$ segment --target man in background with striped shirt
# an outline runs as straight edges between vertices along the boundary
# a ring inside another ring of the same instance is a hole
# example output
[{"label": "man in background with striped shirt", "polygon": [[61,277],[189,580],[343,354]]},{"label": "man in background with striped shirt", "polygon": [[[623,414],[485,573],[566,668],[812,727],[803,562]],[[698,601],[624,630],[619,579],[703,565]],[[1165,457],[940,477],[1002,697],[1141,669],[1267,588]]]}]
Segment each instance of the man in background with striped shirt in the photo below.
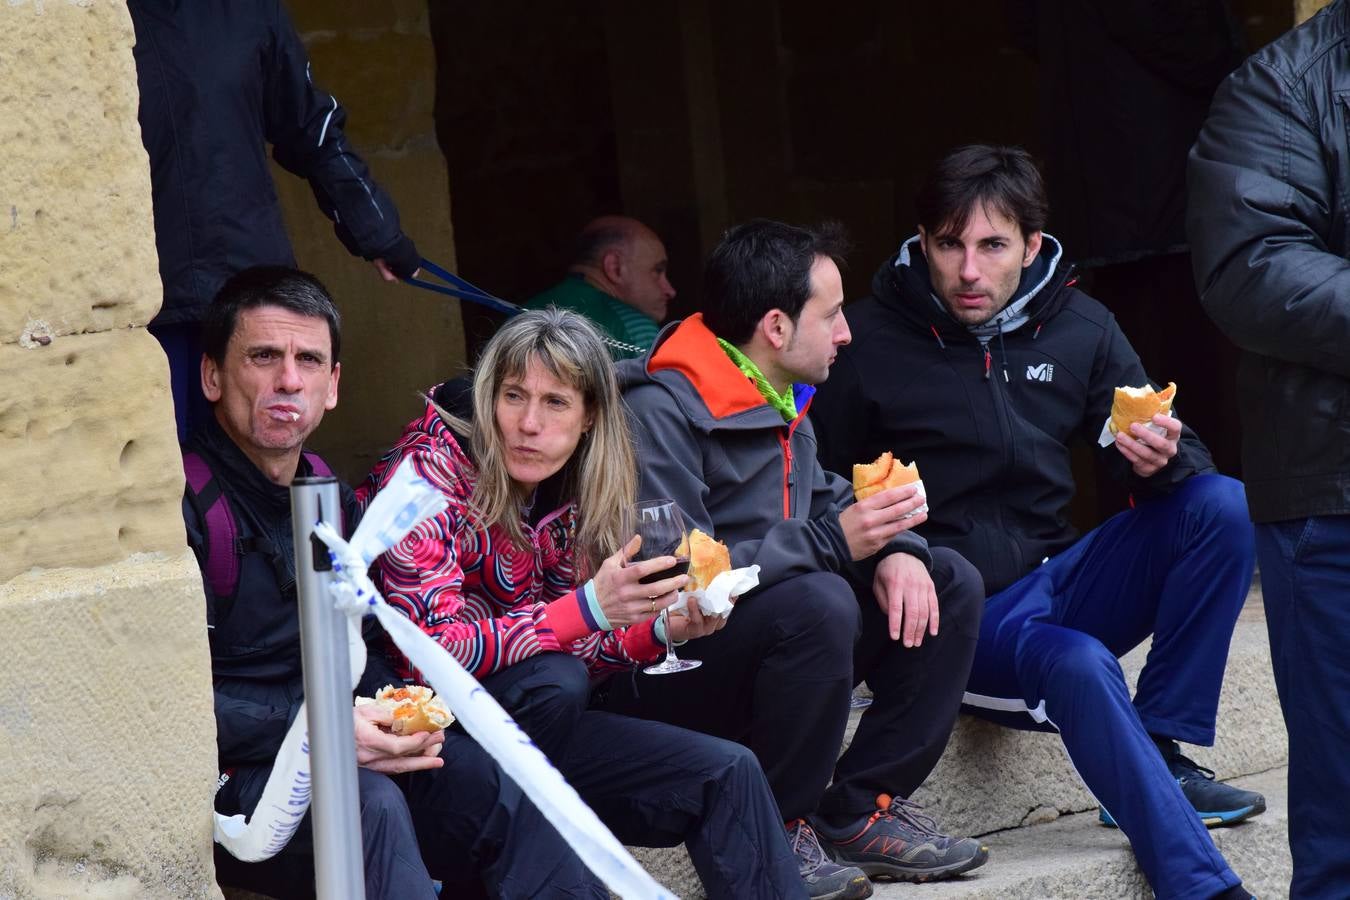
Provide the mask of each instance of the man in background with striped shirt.
[{"label": "man in background with striped shirt", "polygon": [[636,219],[608,214],[593,220],[581,230],[567,276],[557,284],[529,300],[524,307],[528,309],[540,309],[552,306],[575,311],[585,316],[610,338],[635,348],[628,350],[611,345],[611,354],[616,360],[640,356],[652,345],[675,292],[667,277],[667,256],[665,247],[654,231]]}]

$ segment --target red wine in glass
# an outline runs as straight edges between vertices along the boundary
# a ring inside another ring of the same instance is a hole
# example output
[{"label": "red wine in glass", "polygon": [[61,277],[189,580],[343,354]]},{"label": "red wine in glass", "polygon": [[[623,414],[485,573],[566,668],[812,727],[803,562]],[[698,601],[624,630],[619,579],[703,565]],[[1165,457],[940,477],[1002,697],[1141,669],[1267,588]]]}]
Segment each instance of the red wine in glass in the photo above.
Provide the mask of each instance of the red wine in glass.
[{"label": "red wine in glass", "polygon": [[685,556],[676,556],[676,565],[641,578],[638,583],[645,584],[651,584],[683,574],[687,574],[690,561],[689,557]]},{"label": "red wine in glass", "polygon": [[[640,547],[633,560],[640,561],[674,555],[687,537],[684,520],[677,504],[673,500],[662,499],[639,502],[632,507],[631,516],[634,530],[642,539]],[[645,667],[643,671],[648,674],[668,674],[698,667],[702,661],[677,658],[671,638],[668,610],[663,608],[661,613],[665,631],[667,655],[662,662]],[[675,565],[641,579],[640,583],[649,584],[687,572],[689,561],[687,557],[678,557]]]}]

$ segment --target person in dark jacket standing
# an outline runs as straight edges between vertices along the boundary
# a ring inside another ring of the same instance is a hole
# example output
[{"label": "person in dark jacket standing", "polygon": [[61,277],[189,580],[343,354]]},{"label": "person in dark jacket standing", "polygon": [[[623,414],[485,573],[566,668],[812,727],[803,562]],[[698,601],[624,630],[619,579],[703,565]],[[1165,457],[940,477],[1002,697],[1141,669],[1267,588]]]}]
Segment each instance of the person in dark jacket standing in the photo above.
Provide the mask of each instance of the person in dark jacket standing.
[{"label": "person in dark jacket standing", "polygon": [[[1106,309],[1072,287],[1057,240],[1043,232],[1048,207],[1040,174],[1026,152],[1013,148],[970,146],[952,152],[935,167],[918,194],[919,231],[874,276],[873,295],[848,310],[858,341],[843,350],[812,411],[824,467],[840,472],[887,449],[918,463],[931,509],[919,530],[933,546],[956,549],[980,570],[987,594],[978,647],[965,697],[966,708],[1013,727],[1058,729],[1077,771],[1102,805],[1102,820],[1123,828],[1157,897],[1248,897],[1209,837],[1204,825],[1232,823],[1265,810],[1262,796],[1225,785],[1181,754],[1176,741],[1212,745],[1219,694],[1232,632],[1252,575],[1252,534],[1240,483],[1214,473],[1207,449],[1179,420],[1162,414],[1111,439],[1104,431],[1115,387],[1149,384],[1138,358]],[[1068,447],[1079,439],[1098,444],[1102,462],[1127,483],[1136,504],[1080,538],[1064,515],[1074,491]],[[1151,635],[1154,643],[1133,702],[1116,659]]]},{"label": "person in dark jacket standing", "polygon": [[1243,428],[1242,457],[1248,504],[1256,527],[1256,546],[1276,683],[1289,736],[1289,831],[1293,860],[1293,898],[1344,897],[1350,884],[1350,824],[1343,807],[1350,790],[1350,523],[1350,211],[1346,185],[1350,182],[1350,59],[1350,4],[1340,0],[1249,59],[1220,89],[1189,160],[1190,205],[1188,219],[1196,282],[1205,310],[1243,353],[1237,377]]},{"label": "person in dark jacket standing", "polygon": [[401,230],[397,210],[344,137],[345,111],[335,98],[312,84],[307,54],[280,0],[127,0],[136,35],[134,54],[140,92],[139,119],[150,165],[156,241],[165,300],[150,327],[168,355],[180,439],[211,415],[197,379],[202,351],[199,334],[204,311],[228,276],[251,265],[295,265],[268,163],[267,149],[280,166],[309,182],[322,212],[333,221],[336,234],[351,254],[370,260],[385,281],[415,275],[421,259],[412,241]]},{"label": "person in dark jacket standing", "polygon": [[[184,511],[189,541],[204,571],[221,779],[214,803],[219,814],[254,814],[280,746],[304,699],[289,488],[292,478],[313,474],[313,457],[302,453],[303,442],[337,401],[340,341],[339,313],[322,285],[311,276],[283,267],[256,267],[232,276],[208,310],[203,331],[206,352],[200,368],[201,388],[213,407],[213,417],[195,432],[184,449],[204,460],[237,525],[237,584],[227,597],[212,591],[211,542],[231,533],[211,529],[209,489],[185,494]],[[501,897],[608,897],[608,893],[475,740],[458,731],[400,737],[387,732],[390,717],[370,704],[353,710],[367,898],[435,898],[431,877],[442,879],[446,896],[479,895],[487,884]],[[215,847],[219,882],[284,899],[314,897],[313,843],[307,815],[286,847],[270,859],[246,864]],[[357,693],[368,697],[385,684],[400,683],[376,633],[368,636],[371,651]],[[352,527],[356,510],[353,493],[344,487],[345,522]],[[408,794],[390,777],[402,773]]]},{"label": "person in dark jacket standing", "polygon": [[[923,521],[922,498],[910,484],[855,502],[849,482],[822,471],[806,410],[841,346],[850,341],[839,269],[843,237],[833,229],[809,230],[761,219],[731,229],[714,250],[706,269],[703,311],[665,329],[645,359],[621,362],[618,372],[637,438],[641,499],[670,498],[679,503],[688,523],[726,543],[734,567],[759,565],[759,587],[740,599],[725,628],[680,652],[702,660],[702,667],[676,675],[612,681],[611,701],[616,709],[741,741],[756,752],[773,789],[813,896],[852,897],[850,872],[913,881],[937,880],[984,864],[988,851],[974,839],[943,836],[907,799],[939,760],[955,721],[976,638],[982,595],[976,571],[956,553],[930,547],[910,529]],[[846,753],[837,760],[852,688],[865,679],[875,695]],[[817,835],[838,864],[825,863]]]}]

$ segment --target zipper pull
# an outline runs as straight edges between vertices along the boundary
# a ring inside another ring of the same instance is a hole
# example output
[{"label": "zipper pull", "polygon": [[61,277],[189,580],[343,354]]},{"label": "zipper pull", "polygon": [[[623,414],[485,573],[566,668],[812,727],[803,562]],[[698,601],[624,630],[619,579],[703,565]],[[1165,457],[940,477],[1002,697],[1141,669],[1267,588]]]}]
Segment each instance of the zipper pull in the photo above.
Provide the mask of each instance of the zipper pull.
[{"label": "zipper pull", "polygon": [[992,363],[991,354],[987,345],[984,348],[984,379],[989,381]]}]

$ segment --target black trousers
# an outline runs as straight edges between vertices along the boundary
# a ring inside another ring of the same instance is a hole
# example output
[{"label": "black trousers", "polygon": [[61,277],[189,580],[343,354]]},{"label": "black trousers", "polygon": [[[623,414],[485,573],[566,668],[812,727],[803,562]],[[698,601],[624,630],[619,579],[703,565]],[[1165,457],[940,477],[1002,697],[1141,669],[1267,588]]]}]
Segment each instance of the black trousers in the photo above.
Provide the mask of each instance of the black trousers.
[{"label": "black trousers", "polygon": [[[682,647],[679,654],[703,660],[701,668],[677,674],[614,679],[604,702],[608,710],[654,719],[742,742],[752,750],[763,766],[784,820],[818,814],[846,820],[872,812],[878,793],[908,796],[928,775],[942,753],[955,721],[977,643],[984,585],[976,569],[954,552],[935,547],[933,576],[940,607],[940,633],[913,650],[889,639],[886,620],[870,591],[833,574],[815,573],[791,578],[742,598],[723,630]],[[864,715],[848,752],[835,762],[846,725],[851,688],[865,680],[876,698]]]},{"label": "black trousers", "polygon": [[[556,897],[608,899],[609,893],[535,807],[478,744],[460,730],[447,731],[441,769],[392,777],[358,768],[366,895],[369,900],[435,900],[432,877],[443,881],[442,897],[489,897],[512,898]],[[241,863],[217,845],[215,849],[218,882],[223,885],[248,889],[282,900],[310,900],[315,897],[313,844],[310,818],[307,814],[291,841],[276,857],[256,863]],[[256,766],[239,769],[217,795],[217,809],[228,814],[255,808],[271,767]]]},{"label": "black trousers", "polygon": [[584,665],[573,656],[545,652],[482,680],[484,687],[497,698],[621,842],[637,846],[674,846],[684,842],[709,898],[774,898],[806,896],[787,842],[767,782],[752,753],[737,744],[671,726],[588,709],[591,687]]},{"label": "black trousers", "polygon": [[[367,900],[414,898],[432,900],[436,897],[428,871],[423,864],[404,794],[392,778],[364,769],[357,770]],[[254,863],[239,862],[217,843],[214,848],[217,881],[223,886],[242,888],[282,900],[310,900],[315,897],[314,853],[311,818],[307,812],[288,845],[272,858]],[[255,808],[271,769],[270,765],[238,768],[217,796],[217,809],[227,815]]]}]

